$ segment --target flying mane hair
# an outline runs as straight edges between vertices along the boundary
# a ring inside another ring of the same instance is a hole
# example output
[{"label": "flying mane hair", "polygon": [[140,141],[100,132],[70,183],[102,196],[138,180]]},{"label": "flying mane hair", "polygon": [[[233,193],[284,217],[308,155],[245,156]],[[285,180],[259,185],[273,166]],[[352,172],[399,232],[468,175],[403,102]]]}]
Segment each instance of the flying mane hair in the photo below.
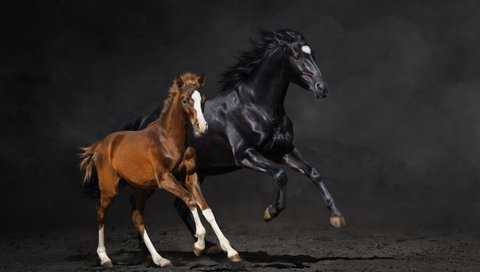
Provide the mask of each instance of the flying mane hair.
[{"label": "flying mane hair", "polygon": [[[181,88],[178,86],[177,77],[173,80],[173,81],[169,89],[167,98],[165,98],[162,111],[158,119],[156,120],[159,120],[163,117],[165,112],[167,112],[171,105],[176,95],[180,92],[181,92]],[[179,74],[179,76],[185,84],[186,83],[195,81],[199,77],[194,74],[189,72],[183,72],[185,73]]]},{"label": "flying mane hair", "polygon": [[222,73],[221,78],[218,83],[220,86],[220,92],[227,92],[231,90],[241,81],[248,77],[270,52],[272,52],[280,46],[290,46],[290,44],[297,41],[300,42],[305,41],[301,33],[291,30],[283,29],[272,31],[261,28],[259,27],[260,41],[250,40],[252,47],[250,50],[244,51],[240,51],[240,56],[236,57],[238,62],[234,65],[230,66]]}]

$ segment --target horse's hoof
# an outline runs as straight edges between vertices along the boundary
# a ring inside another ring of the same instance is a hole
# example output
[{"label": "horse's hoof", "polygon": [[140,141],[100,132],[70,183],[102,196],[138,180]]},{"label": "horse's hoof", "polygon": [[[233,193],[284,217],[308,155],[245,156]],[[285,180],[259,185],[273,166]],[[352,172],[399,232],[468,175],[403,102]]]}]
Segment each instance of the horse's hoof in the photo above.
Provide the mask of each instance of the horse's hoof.
[{"label": "horse's hoof", "polygon": [[202,255],[203,249],[200,249],[195,246],[193,248],[194,253],[197,257]]},{"label": "horse's hoof", "polygon": [[212,245],[208,247],[206,247],[205,251],[204,249],[204,253],[208,255],[218,254],[222,252],[222,250],[220,246],[215,244],[214,244]]},{"label": "horse's hoof", "polygon": [[330,217],[330,223],[333,227],[340,228],[345,226],[346,224],[346,222],[343,216],[332,216],[334,217]]},{"label": "horse's hoof", "polygon": [[111,261],[108,261],[103,263],[100,265],[104,268],[113,268],[113,265]]},{"label": "horse's hoof", "polygon": [[228,257],[229,261],[232,262],[238,262],[242,260],[240,256],[238,254],[234,254],[236,255],[232,255],[231,257]]},{"label": "horse's hoof", "polygon": [[267,222],[271,220],[272,219],[274,218],[270,215],[269,210],[269,208],[272,206],[270,205],[265,209],[264,214],[264,220]]}]

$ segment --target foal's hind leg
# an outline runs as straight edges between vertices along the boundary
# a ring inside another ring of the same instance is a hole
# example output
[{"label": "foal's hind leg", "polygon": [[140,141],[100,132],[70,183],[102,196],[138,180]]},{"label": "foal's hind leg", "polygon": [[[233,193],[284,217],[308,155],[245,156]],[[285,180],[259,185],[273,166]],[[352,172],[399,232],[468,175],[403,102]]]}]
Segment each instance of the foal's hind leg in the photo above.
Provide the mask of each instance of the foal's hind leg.
[{"label": "foal's hind leg", "polygon": [[[144,211],[146,204],[146,202],[149,198],[156,191],[154,190],[140,189],[132,187],[132,193],[129,198],[131,207],[132,213],[136,210],[143,216]],[[145,254],[149,254],[149,251],[145,244],[145,243],[141,234],[138,234],[138,239],[139,247]],[[137,201],[135,197],[135,190],[141,190],[145,191],[144,195],[145,195],[143,203],[137,203]]]},{"label": "foal's hind leg", "polygon": [[164,258],[157,252],[152,243],[148,235],[144,225],[143,216],[143,212],[147,198],[151,191],[141,189],[133,188],[133,196],[135,200],[135,207],[132,207],[132,220],[135,226],[137,231],[142,238],[147,248],[151,255],[153,262],[157,265],[163,267],[171,264],[170,260]]},{"label": "foal's hind leg", "polygon": [[103,168],[98,170],[100,193],[100,199],[97,206],[97,217],[99,233],[99,237],[97,251],[100,260],[100,264],[104,267],[108,268],[113,267],[112,263],[106,252],[104,240],[104,222],[106,210],[111,203],[111,202],[118,194],[118,187],[119,179],[117,175],[113,169],[105,169]]}]

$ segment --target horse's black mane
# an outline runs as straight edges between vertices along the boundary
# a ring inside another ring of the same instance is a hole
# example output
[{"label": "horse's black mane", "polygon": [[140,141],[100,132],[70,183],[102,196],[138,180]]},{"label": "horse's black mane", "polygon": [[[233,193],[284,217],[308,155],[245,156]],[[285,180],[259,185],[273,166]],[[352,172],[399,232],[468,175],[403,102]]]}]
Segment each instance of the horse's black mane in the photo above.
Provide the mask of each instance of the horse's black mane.
[{"label": "horse's black mane", "polygon": [[237,84],[248,76],[249,76],[268,54],[280,46],[288,46],[294,42],[300,42],[304,41],[303,35],[301,33],[291,30],[283,30],[271,31],[263,29],[259,29],[261,39],[259,42],[252,40],[251,41],[253,48],[247,51],[241,51],[239,57],[237,57],[238,63],[228,67],[226,71],[222,73],[219,83],[221,92],[227,92],[233,89]]}]

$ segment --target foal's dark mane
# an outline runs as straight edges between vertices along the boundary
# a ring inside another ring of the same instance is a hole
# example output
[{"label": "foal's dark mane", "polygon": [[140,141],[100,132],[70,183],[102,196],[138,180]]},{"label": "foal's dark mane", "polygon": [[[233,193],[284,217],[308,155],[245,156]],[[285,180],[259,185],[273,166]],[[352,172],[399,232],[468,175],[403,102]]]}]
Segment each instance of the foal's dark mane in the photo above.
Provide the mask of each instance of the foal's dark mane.
[{"label": "foal's dark mane", "polygon": [[241,81],[248,77],[263,60],[267,56],[281,46],[289,46],[296,41],[300,42],[304,41],[303,35],[298,32],[290,30],[284,30],[271,31],[263,29],[259,29],[260,39],[258,42],[252,39],[250,41],[253,48],[246,51],[240,51],[240,56],[235,58],[239,61],[234,65],[230,66],[223,72],[219,81],[220,88],[220,92],[227,92],[231,90]]}]

